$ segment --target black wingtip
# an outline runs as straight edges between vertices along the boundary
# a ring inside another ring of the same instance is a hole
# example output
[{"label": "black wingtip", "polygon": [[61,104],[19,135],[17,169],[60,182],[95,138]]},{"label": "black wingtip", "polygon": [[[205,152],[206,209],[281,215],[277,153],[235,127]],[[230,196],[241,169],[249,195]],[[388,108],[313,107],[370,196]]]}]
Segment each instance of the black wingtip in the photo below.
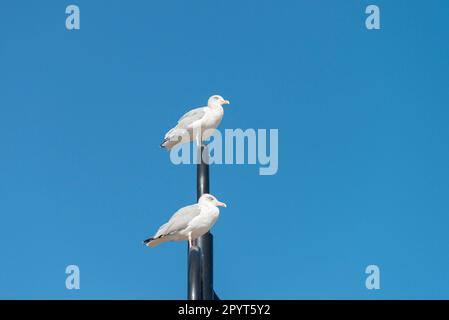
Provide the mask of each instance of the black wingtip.
[{"label": "black wingtip", "polygon": [[165,144],[168,140],[169,139],[164,139],[160,145],[160,147],[165,149],[165,147],[166,149]]}]

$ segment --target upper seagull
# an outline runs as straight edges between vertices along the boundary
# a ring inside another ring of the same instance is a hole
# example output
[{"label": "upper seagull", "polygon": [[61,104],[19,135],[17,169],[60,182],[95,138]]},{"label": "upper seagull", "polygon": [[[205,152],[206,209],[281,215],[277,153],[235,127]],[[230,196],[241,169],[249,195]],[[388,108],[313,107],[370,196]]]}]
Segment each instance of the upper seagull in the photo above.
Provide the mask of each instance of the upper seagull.
[{"label": "upper seagull", "polygon": [[181,208],[172,216],[168,222],[162,225],[154,236],[144,240],[144,244],[150,247],[153,247],[161,243],[169,241],[185,240],[189,240],[189,244],[192,248],[193,244],[192,241],[208,232],[215,223],[219,216],[219,211],[218,206],[226,207],[226,204],[219,201],[213,196],[209,194],[203,194],[198,201],[198,203]]},{"label": "upper seagull", "polygon": [[161,145],[162,148],[170,149],[179,143],[183,143],[195,140],[197,145],[201,145],[201,142],[208,139],[221,122],[224,114],[223,105],[231,103],[219,95],[214,95],[209,98],[207,106],[196,108],[183,115],[178,121],[177,125],[167,132]]}]

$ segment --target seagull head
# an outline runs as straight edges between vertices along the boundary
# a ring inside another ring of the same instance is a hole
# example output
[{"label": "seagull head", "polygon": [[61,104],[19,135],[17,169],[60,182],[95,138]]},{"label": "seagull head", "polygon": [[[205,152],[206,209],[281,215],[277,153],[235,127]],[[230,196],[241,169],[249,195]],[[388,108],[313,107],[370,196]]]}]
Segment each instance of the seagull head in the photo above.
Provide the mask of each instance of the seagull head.
[{"label": "seagull head", "polygon": [[208,106],[213,108],[216,107],[221,106],[226,104],[230,104],[229,100],[225,100],[222,96],[218,95],[214,95],[210,97],[208,101]]},{"label": "seagull head", "polygon": [[209,194],[203,194],[198,201],[199,204],[204,204],[216,206],[216,207],[221,206],[226,208],[227,207],[225,203],[218,201],[213,195]]}]

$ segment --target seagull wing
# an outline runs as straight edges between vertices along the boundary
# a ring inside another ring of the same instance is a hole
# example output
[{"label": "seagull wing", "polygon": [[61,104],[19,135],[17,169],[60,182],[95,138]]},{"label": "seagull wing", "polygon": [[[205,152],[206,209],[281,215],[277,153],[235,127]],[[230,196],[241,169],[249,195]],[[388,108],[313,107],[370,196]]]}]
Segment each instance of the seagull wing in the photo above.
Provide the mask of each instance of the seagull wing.
[{"label": "seagull wing", "polygon": [[199,107],[201,108],[196,108],[191,110],[182,116],[178,121],[178,127],[186,128],[194,122],[201,119],[205,116],[206,112],[206,107]]},{"label": "seagull wing", "polygon": [[197,204],[187,206],[180,209],[173,215],[167,223],[161,226],[154,237],[155,238],[163,237],[165,236],[174,234],[182,230],[186,229],[191,221],[201,213],[201,207]]},{"label": "seagull wing", "polygon": [[188,131],[190,129],[192,129],[192,124],[203,119],[206,115],[207,111],[207,107],[194,108],[196,109],[191,110],[182,116],[178,121],[177,125],[166,133],[164,137],[164,141],[162,142],[161,146],[169,149],[176,145]]}]

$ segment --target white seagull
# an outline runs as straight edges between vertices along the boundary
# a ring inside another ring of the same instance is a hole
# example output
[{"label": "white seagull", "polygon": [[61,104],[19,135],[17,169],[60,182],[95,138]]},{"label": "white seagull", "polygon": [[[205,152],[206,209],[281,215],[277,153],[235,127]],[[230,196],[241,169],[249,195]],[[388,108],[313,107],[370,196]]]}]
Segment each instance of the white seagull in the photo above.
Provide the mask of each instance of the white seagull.
[{"label": "white seagull", "polygon": [[217,200],[213,195],[207,194],[203,194],[198,201],[198,203],[181,208],[172,216],[168,222],[162,225],[154,236],[147,239],[143,242],[146,246],[153,247],[161,243],[171,241],[188,240],[190,246],[193,246],[192,241],[208,232],[215,223],[219,216],[219,210],[218,206],[226,207],[226,204]]},{"label": "white seagull", "polygon": [[202,107],[191,110],[182,116],[178,121],[177,125],[167,132],[161,145],[162,148],[170,149],[179,143],[183,143],[195,140],[198,146],[201,145],[202,141],[210,137],[214,129],[218,127],[224,115],[223,105],[231,103],[219,95],[213,95],[208,100],[207,106]]}]

